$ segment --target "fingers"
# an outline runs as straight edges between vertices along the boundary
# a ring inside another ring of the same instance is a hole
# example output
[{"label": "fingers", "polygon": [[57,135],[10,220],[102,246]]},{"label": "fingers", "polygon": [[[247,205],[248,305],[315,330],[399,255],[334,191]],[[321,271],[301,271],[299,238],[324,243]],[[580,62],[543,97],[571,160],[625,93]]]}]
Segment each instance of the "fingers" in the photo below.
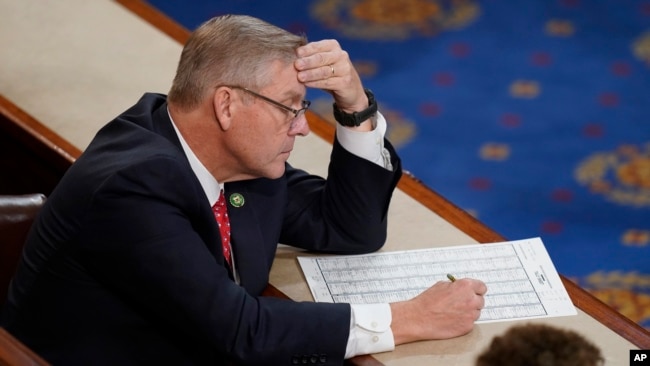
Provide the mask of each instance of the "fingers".
[{"label": "fingers", "polygon": [[311,69],[337,63],[340,59],[343,51],[336,40],[321,40],[323,41],[312,42],[298,48],[297,51],[298,61],[296,66],[299,71],[302,70]]},{"label": "fingers", "polygon": [[483,296],[487,293],[487,288],[486,284],[482,281],[476,279],[464,278],[453,282],[454,284],[458,284],[462,285],[465,284],[473,289],[473,290],[476,295]]},{"label": "fingers", "polygon": [[349,113],[363,110],[368,107],[368,100],[363,88],[360,78],[351,61],[347,52],[341,48],[337,40],[323,40],[306,44],[296,50],[297,58],[294,65],[298,73],[298,80],[308,87],[321,89],[327,91],[333,96],[338,108]]},{"label": "fingers", "polygon": [[335,40],[325,40],[310,43],[297,49],[297,59],[295,63],[295,67],[298,72],[298,80],[308,86],[328,90],[334,90],[346,87],[348,83],[355,80],[354,76],[356,73],[353,68],[347,52],[341,49],[339,43]]},{"label": "fingers", "polygon": [[482,296],[484,296],[487,292],[488,291],[487,287],[484,282],[483,282],[479,280],[472,280],[474,281],[473,286],[474,289],[476,294]]},{"label": "fingers", "polygon": [[[296,67],[298,70],[298,80],[308,86],[325,89],[335,89],[337,85],[335,82],[339,84],[345,83],[350,80],[349,76],[351,67],[349,63],[341,62],[334,62],[322,65],[314,66],[321,62],[313,61],[305,61],[300,59],[296,61]],[[298,65],[302,65],[301,61],[304,62],[302,69]],[[315,84],[319,82],[321,84]]]},{"label": "fingers", "polygon": [[432,288],[439,287],[445,287],[447,292],[446,299],[439,293],[435,295],[438,301],[445,299],[446,303],[440,302],[439,305],[444,304],[444,309],[450,313],[454,313],[456,317],[465,318],[468,323],[464,324],[470,326],[480,318],[481,311],[485,305],[485,298],[484,296],[487,291],[487,287],[482,281],[468,278],[463,278],[452,282],[442,281],[435,284]]},{"label": "fingers", "polygon": [[[299,69],[298,78],[299,81],[305,84],[328,80],[331,78],[339,76],[339,77],[343,76],[341,65],[337,65],[337,63],[332,63],[324,65],[310,68],[306,68],[301,71]],[[332,83],[330,81],[326,83]],[[297,63],[300,61],[298,59]],[[337,74],[337,70],[339,71]]]}]

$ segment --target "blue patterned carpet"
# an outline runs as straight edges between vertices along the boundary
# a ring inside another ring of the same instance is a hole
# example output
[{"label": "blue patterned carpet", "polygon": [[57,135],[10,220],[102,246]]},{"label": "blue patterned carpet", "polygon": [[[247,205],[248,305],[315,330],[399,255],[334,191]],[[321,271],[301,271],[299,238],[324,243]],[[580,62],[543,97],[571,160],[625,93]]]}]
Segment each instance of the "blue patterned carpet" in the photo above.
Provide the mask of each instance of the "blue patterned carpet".
[{"label": "blue patterned carpet", "polygon": [[[150,0],[150,3],[190,30],[212,16],[227,13],[251,14],[294,32],[305,32],[311,40],[336,37],[356,63],[366,85],[375,91],[381,110],[389,119],[389,138],[397,145],[405,167],[422,181],[509,239],[541,236],[559,272],[581,285],[634,321],[650,329],[650,0],[524,0],[520,1],[364,0],[221,1],[197,0],[190,2]],[[309,91],[317,113],[327,118],[332,114],[330,100],[319,91]]]}]

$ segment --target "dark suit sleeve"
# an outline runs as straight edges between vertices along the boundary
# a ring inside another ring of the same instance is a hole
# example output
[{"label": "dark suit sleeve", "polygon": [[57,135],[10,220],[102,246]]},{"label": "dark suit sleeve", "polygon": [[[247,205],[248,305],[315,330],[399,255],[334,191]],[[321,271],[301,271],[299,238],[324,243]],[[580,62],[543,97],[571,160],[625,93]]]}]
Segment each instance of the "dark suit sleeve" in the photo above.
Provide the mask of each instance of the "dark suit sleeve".
[{"label": "dark suit sleeve", "polygon": [[[212,214],[198,183],[173,159],[161,157],[120,170],[106,180],[89,201],[83,230],[76,241],[83,263],[94,276],[133,309],[137,309],[152,322],[156,322],[187,344],[201,344],[221,355],[228,354],[239,364],[290,365],[296,359],[317,357],[318,364],[338,364],[342,362],[349,330],[350,310],[347,304],[298,303],[286,300],[254,297],[230,280],[227,271],[204,238],[198,233],[213,230],[216,236],[216,225],[205,220]],[[101,314],[109,323],[111,314]],[[208,230],[200,225],[214,226]]]},{"label": "dark suit sleeve", "polygon": [[335,140],[333,146],[327,180],[311,175],[303,171],[288,166],[287,172],[289,192],[287,209],[281,237],[282,243],[316,251],[343,254],[357,254],[375,251],[382,247],[386,240],[387,222],[387,214],[391,197],[401,175],[401,164],[396,152],[387,140],[383,141],[391,156],[394,170],[388,170],[347,151]]}]

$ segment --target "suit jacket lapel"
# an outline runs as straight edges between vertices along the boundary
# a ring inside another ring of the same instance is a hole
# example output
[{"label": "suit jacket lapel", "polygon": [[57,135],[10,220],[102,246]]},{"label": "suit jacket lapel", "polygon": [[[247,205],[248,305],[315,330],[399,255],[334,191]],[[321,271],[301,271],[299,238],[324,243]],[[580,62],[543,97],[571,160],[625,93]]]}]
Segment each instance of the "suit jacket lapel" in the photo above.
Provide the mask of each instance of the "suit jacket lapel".
[{"label": "suit jacket lapel", "polygon": [[[208,249],[217,260],[222,260],[223,266],[228,267],[223,257],[221,247],[221,239],[218,227],[211,208],[209,206],[207,197],[203,194],[203,199],[206,204],[200,215],[202,219],[198,219],[193,222],[198,232],[206,243]],[[182,152],[182,145],[174,128],[173,123],[170,118],[167,109],[167,103],[163,102],[153,113],[153,130],[173,143]],[[197,178],[196,185],[200,188],[200,183]],[[191,169],[188,161],[188,169]],[[197,190],[203,193],[203,189]]]},{"label": "suit jacket lapel", "polygon": [[[260,294],[265,288],[268,283],[268,275],[272,261],[272,257],[275,253],[279,233],[262,233],[264,220],[279,220],[270,210],[272,206],[268,203],[277,199],[273,192],[277,193],[277,185],[268,180],[255,180],[229,183],[225,185],[225,192],[231,226],[231,244],[233,248],[236,267],[240,279],[240,283],[250,294]],[[167,105],[165,101],[155,110],[153,120],[154,128],[160,135],[164,136],[180,149],[183,149],[167,112]],[[221,256],[220,239],[218,228],[210,210],[210,229],[202,235],[208,244],[210,252],[217,256]],[[230,199],[233,194],[240,194],[244,201],[243,205],[233,205]],[[248,189],[251,185],[256,187],[252,190]],[[271,225],[279,230],[280,226]],[[210,245],[211,241],[215,245]]]},{"label": "suit jacket lapel", "polygon": [[[273,233],[263,233],[263,222],[273,215],[273,212],[269,212],[270,208],[266,202],[266,198],[260,195],[257,191],[249,190],[248,182],[235,182],[226,184],[225,190],[231,226],[231,238],[236,266],[240,279],[241,284],[250,294],[260,294],[268,283],[269,264],[273,260],[268,258],[270,251],[274,256],[278,238],[274,239]],[[239,194],[244,200],[243,204],[233,205],[232,199]]]}]

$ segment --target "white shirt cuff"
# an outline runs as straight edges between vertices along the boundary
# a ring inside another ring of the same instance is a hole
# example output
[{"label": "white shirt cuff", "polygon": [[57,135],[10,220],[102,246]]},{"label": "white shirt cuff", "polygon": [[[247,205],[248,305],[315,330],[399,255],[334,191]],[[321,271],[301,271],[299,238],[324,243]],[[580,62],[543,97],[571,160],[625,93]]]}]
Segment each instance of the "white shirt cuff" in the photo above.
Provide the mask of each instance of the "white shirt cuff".
[{"label": "white shirt cuff", "polygon": [[390,327],[392,318],[389,304],[351,304],[351,312],[350,335],[348,339],[345,356],[346,359],[360,355],[391,351],[395,348],[393,333]]},{"label": "white shirt cuff", "polygon": [[379,112],[376,113],[376,124],[373,130],[366,132],[358,131],[343,127],[339,124],[336,124],[336,132],[339,143],[349,152],[359,157],[363,158],[389,170],[393,169],[390,158],[390,153],[384,147],[384,139],[387,128],[387,123],[383,115]]}]

